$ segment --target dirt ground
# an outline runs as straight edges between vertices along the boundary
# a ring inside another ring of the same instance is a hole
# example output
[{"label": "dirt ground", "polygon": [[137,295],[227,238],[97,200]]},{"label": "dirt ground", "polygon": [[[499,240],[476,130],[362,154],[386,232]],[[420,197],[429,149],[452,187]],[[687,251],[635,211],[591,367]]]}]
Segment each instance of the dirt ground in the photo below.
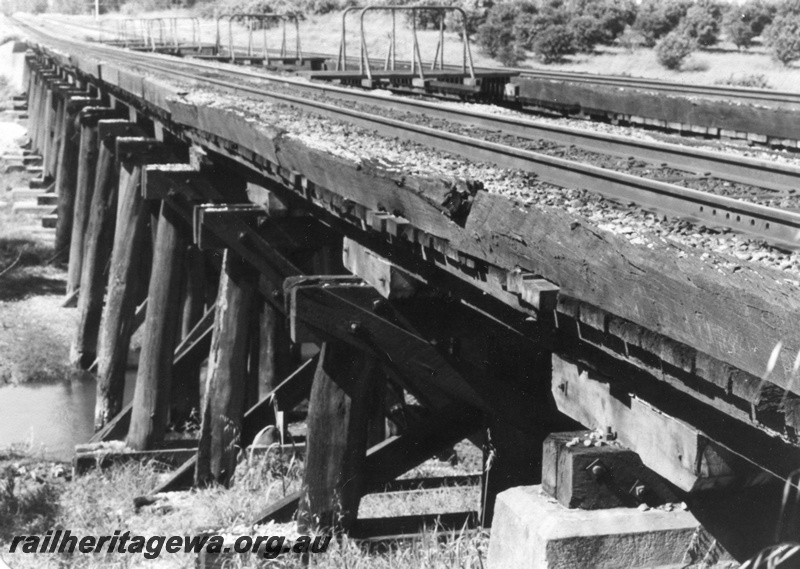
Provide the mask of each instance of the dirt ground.
[{"label": "dirt ground", "polygon": [[[65,267],[53,263],[53,230],[43,230],[38,217],[14,212],[11,191],[15,188],[26,187],[29,175],[18,172],[5,172],[6,164],[0,165],[0,383],[51,380],[60,379],[72,373],[68,366],[69,339],[75,327],[75,310],[62,308],[66,274]],[[4,117],[0,114],[0,155],[20,153],[17,143],[25,140],[24,125],[11,121],[7,112]]]}]

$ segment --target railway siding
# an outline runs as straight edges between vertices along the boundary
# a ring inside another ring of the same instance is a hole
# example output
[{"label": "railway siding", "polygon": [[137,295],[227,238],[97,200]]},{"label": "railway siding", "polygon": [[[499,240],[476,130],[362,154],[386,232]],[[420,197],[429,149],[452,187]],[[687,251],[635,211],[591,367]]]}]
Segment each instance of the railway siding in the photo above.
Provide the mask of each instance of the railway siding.
[{"label": "railway siding", "polygon": [[[665,126],[682,129],[681,125],[691,125],[705,129],[698,133],[719,136],[723,130],[727,134],[745,137],[749,134],[777,140],[780,144],[796,147],[800,125],[800,117],[794,105],[770,106],[746,103],[739,101],[727,101],[712,97],[691,97],[674,95],[644,88],[624,87],[531,77],[522,76],[513,80],[518,87],[516,99],[522,102],[575,113],[582,112],[587,115],[620,115],[626,117],[638,117],[660,121]],[[757,142],[767,142],[767,139],[753,138]]]}]

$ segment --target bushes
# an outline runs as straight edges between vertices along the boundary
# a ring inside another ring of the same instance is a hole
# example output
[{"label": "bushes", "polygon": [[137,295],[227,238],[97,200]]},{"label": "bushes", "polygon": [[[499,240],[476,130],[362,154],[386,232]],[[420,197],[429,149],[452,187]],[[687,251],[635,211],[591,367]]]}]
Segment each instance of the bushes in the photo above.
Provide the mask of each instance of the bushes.
[{"label": "bushes", "polygon": [[594,18],[590,16],[581,16],[571,20],[569,27],[573,37],[573,46],[576,51],[583,53],[591,53],[595,46],[604,42],[605,35],[598,21]]},{"label": "bushes", "polygon": [[694,50],[696,46],[695,42],[681,31],[677,30],[673,30],[659,41],[655,47],[656,57],[659,63],[668,69],[674,70],[679,69],[683,62]]},{"label": "bushes", "polygon": [[794,61],[800,59],[800,14],[787,13],[784,15],[779,15],[775,18],[770,26],[765,30],[764,37],[766,45],[770,47],[773,57],[779,61],[784,65],[788,65]]},{"label": "bushes", "polygon": [[681,23],[680,27],[683,33],[689,37],[695,40],[698,46],[705,47],[713,46],[718,43],[723,14],[723,7],[715,0],[700,0],[689,8]]},{"label": "bushes", "polygon": [[622,34],[626,27],[635,21],[637,14],[637,5],[630,0],[577,0],[571,4],[568,12],[570,26],[578,20],[589,18],[594,22],[593,36],[595,40],[595,44],[610,45]]},{"label": "bushes", "polygon": [[561,60],[564,56],[578,51],[591,52],[597,44],[612,44],[635,19],[636,9],[632,0],[573,0],[569,7],[560,0],[551,0],[537,4],[527,1],[499,4],[490,11],[485,23],[478,28],[478,43],[486,54],[501,60],[504,64],[515,63],[524,56],[525,50],[530,50],[545,63]]},{"label": "bushes", "polygon": [[532,49],[539,59],[544,63],[554,63],[562,60],[564,56],[575,53],[575,39],[573,34],[569,28],[565,25],[557,24],[548,27],[538,34],[534,40],[532,45]]},{"label": "bushes", "polygon": [[770,84],[765,75],[761,74],[750,74],[739,76],[738,77],[732,74],[727,79],[715,81],[715,84],[758,89],[770,89],[774,88]]},{"label": "bushes", "polygon": [[48,9],[48,0],[34,0],[30,1],[22,0],[0,0],[0,10],[4,15],[9,16],[13,15],[16,12],[25,12],[35,14],[45,13]]},{"label": "bushes", "polygon": [[723,17],[723,28],[732,42],[740,49],[749,47],[753,39],[761,34],[765,28],[773,20],[776,8],[775,4],[767,4],[760,0],[749,0],[740,6],[731,6]]},{"label": "bushes", "polygon": [[647,46],[652,48],[658,40],[677,28],[692,5],[692,0],[644,0],[640,6],[634,24],[634,29],[640,32],[644,38]]},{"label": "bushes", "polygon": [[48,11],[56,13],[73,15],[90,13],[90,10],[93,10],[93,4],[91,5],[84,0],[50,0],[48,3]]},{"label": "bushes", "polygon": [[485,23],[478,28],[477,43],[486,54],[501,61],[504,65],[515,65],[524,55],[525,43],[518,35],[519,31],[518,20],[530,21],[530,17],[537,13],[536,5],[528,1],[496,5],[490,12]]}]

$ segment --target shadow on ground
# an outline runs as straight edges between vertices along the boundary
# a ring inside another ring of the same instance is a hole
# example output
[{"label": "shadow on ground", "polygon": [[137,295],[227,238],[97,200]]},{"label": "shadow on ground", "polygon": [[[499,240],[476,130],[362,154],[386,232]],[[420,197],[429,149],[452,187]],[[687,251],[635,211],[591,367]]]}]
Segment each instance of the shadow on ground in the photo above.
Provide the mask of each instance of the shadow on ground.
[{"label": "shadow on ground", "polygon": [[57,271],[50,264],[53,253],[52,247],[33,238],[13,237],[0,237],[0,301],[17,300],[32,295],[65,294],[66,286],[63,277],[57,276]]}]

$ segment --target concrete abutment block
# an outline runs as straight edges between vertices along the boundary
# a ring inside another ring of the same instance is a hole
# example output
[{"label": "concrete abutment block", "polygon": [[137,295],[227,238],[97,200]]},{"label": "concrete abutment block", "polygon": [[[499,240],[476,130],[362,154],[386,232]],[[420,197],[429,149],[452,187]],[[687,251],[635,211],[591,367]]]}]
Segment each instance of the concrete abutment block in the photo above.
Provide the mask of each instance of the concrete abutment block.
[{"label": "concrete abutment block", "polygon": [[573,569],[674,568],[690,566],[704,558],[718,568],[738,566],[714,541],[690,512],[680,509],[669,511],[658,509],[643,511],[633,508],[615,508],[600,510],[568,509],[549,496],[538,485],[512,488],[498,495],[496,504],[488,557],[488,569]]}]

